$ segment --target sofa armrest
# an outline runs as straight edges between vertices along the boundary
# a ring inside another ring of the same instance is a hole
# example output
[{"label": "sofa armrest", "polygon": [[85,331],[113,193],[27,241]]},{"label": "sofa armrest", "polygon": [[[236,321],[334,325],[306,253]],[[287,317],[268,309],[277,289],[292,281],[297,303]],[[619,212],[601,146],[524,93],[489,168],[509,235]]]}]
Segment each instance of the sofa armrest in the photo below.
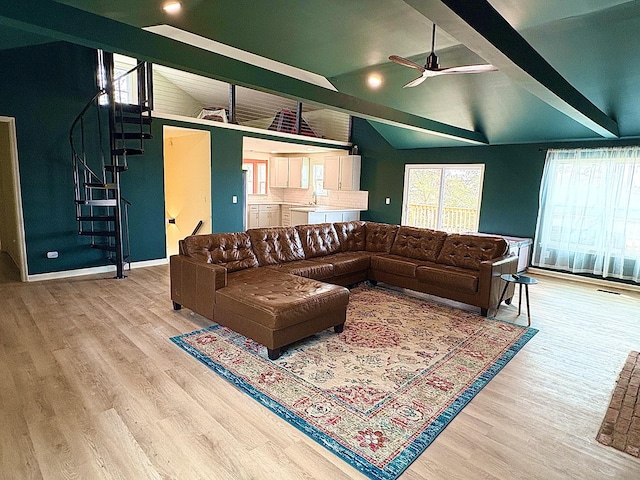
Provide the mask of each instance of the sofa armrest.
[{"label": "sofa armrest", "polygon": [[219,265],[205,263],[183,255],[172,255],[170,259],[171,298],[174,304],[174,309],[179,309],[183,306],[213,321],[213,313],[215,301],[215,291],[227,286],[227,269]]},{"label": "sofa armrest", "polygon": [[[481,262],[480,266],[479,287],[479,294],[483,305],[482,308],[491,309],[497,307],[505,282],[499,277],[503,274],[512,273],[516,273],[518,264],[518,257],[514,255],[508,255]],[[514,290],[513,285],[509,285],[509,289],[504,299],[512,298]]]}]

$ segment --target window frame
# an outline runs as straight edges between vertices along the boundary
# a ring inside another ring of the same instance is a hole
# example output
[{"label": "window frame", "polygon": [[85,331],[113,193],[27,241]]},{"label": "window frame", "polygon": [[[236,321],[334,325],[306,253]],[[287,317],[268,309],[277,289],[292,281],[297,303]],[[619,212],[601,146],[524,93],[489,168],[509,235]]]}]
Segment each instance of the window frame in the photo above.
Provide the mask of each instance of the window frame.
[{"label": "window frame", "polygon": [[434,229],[444,231],[451,233],[456,233],[442,227],[443,211],[442,205],[444,197],[445,176],[444,173],[447,170],[454,170],[467,169],[480,171],[480,178],[479,189],[476,206],[477,215],[474,227],[469,229],[465,227],[464,231],[474,232],[478,232],[483,192],[485,169],[485,163],[461,164],[448,163],[446,164],[405,164],[405,168],[403,190],[401,224],[411,226],[408,222],[408,211],[409,181],[412,170],[441,170],[440,181],[440,186],[438,204],[437,222]]},{"label": "window frame", "polygon": [[[242,168],[252,173],[252,179],[248,180],[247,184],[253,184],[253,191],[248,191],[247,194],[252,195],[267,195],[269,188],[269,161],[265,159],[252,159],[244,158],[242,161]],[[259,166],[265,165],[264,174],[265,172],[265,177],[261,183],[260,178]],[[260,184],[264,183],[264,192],[260,192]],[[244,167],[251,164],[251,169]]]}]

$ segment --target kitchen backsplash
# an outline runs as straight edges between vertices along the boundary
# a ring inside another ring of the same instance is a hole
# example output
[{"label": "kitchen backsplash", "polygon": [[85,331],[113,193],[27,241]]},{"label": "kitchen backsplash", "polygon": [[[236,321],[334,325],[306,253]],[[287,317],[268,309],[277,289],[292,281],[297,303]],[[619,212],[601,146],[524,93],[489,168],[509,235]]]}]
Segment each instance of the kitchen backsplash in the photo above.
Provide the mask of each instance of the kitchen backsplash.
[{"label": "kitchen backsplash", "polygon": [[[328,191],[327,196],[321,195],[317,196],[317,204],[324,206],[364,210],[368,210],[368,191]],[[305,189],[270,188],[268,195],[250,196],[250,203],[277,203],[308,204],[313,203],[313,194],[311,189]]]}]

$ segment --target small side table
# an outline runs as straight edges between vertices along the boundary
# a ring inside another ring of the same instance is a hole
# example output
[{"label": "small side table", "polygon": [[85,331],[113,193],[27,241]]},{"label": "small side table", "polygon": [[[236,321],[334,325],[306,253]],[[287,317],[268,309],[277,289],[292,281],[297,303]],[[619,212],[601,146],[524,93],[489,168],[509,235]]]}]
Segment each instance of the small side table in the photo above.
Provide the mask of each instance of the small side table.
[{"label": "small side table", "polygon": [[522,293],[523,284],[525,288],[527,312],[528,326],[531,326],[530,310],[528,285],[533,285],[539,282],[534,278],[522,275],[510,274],[503,274],[499,277],[506,282],[506,284],[499,301],[496,311],[499,309],[507,290],[509,283],[514,283],[519,285],[519,296],[518,315],[521,315]]}]

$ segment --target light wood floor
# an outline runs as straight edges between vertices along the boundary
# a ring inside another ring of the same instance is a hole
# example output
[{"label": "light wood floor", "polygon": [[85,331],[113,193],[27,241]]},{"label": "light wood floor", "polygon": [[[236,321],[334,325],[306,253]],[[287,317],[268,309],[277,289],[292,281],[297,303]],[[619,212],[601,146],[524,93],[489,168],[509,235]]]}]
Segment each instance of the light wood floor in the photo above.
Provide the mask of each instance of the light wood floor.
[{"label": "light wood floor", "polygon": [[[169,337],[203,327],[210,322],[187,311],[173,312],[169,298],[168,266],[132,270],[126,280],[112,280],[108,275],[26,284],[8,280],[0,285],[0,479],[282,479],[364,479],[363,475],[234,388],[171,343]],[[541,332],[490,382],[401,477],[405,479],[640,479],[640,460],[599,444],[594,440],[619,371],[630,349],[640,350],[640,295],[635,293],[612,294],[597,291],[597,287],[538,276],[540,283],[530,288],[534,327]],[[500,308],[498,319],[516,320],[517,304]]]}]

